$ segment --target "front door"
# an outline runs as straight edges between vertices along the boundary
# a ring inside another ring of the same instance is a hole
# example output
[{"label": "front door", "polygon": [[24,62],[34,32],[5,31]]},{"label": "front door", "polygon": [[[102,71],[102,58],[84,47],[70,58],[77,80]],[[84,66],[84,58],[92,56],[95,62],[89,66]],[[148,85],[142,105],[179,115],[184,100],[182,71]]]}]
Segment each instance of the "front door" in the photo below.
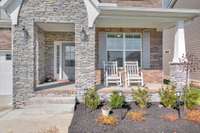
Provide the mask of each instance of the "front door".
[{"label": "front door", "polygon": [[74,81],[75,79],[75,48],[74,44],[65,43],[64,42],[62,46],[63,48],[63,79],[65,80]]},{"label": "front door", "polygon": [[54,52],[54,77],[58,80],[63,80],[74,81],[75,79],[75,47],[74,43],[64,42],[57,42],[55,43]]}]

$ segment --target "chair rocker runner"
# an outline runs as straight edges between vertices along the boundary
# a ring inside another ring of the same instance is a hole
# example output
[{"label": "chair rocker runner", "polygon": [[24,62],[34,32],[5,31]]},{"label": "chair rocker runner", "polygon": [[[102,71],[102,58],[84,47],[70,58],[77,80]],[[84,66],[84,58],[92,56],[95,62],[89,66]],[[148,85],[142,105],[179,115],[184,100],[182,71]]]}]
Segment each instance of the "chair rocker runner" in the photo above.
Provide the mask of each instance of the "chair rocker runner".
[{"label": "chair rocker runner", "polygon": [[104,61],[104,80],[105,78],[104,82],[105,86],[108,86],[109,83],[115,83],[121,86],[122,84],[121,75],[122,74],[118,72],[118,66],[116,61],[112,62],[109,62],[105,63]]},{"label": "chair rocker runner", "polygon": [[144,84],[143,77],[143,73],[139,71],[138,62],[139,61],[132,61],[128,62],[125,62],[125,66],[124,64],[125,70],[126,78],[128,86],[132,85],[130,84],[133,83],[139,83],[142,87]]}]

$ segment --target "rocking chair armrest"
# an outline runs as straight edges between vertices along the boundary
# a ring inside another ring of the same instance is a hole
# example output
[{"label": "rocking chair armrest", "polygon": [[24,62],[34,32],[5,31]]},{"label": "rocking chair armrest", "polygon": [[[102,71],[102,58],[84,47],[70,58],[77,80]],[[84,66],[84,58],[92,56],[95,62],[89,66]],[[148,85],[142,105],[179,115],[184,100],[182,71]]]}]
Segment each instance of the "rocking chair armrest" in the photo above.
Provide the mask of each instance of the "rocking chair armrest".
[{"label": "rocking chair armrest", "polygon": [[121,79],[122,73],[121,72],[118,72],[118,75]]},{"label": "rocking chair armrest", "polygon": [[144,72],[140,71],[140,75],[143,79],[143,73]]}]

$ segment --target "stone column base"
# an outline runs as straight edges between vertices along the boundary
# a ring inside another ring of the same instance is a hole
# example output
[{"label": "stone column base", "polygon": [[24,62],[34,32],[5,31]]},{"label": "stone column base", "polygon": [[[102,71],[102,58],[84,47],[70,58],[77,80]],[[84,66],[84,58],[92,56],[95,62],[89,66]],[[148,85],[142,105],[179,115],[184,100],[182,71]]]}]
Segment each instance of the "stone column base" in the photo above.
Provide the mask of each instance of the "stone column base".
[{"label": "stone column base", "polygon": [[77,87],[77,91],[76,98],[77,102],[84,102],[84,98],[85,90],[80,88],[78,89]]},{"label": "stone column base", "polygon": [[186,70],[185,72],[183,63],[170,63],[170,79],[174,84],[175,82],[176,88],[176,90],[182,92],[183,92],[183,90],[186,85]]}]

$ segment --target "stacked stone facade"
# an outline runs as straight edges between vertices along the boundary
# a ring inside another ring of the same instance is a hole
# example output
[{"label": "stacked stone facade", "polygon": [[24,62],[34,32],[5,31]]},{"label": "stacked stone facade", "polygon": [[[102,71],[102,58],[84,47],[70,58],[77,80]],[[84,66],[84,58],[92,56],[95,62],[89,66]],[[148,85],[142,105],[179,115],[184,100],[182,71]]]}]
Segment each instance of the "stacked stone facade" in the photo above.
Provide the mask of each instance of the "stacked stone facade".
[{"label": "stacked stone facade", "polygon": [[[13,76],[14,90],[14,103],[15,107],[22,107],[27,99],[31,97],[33,92],[36,85],[36,70],[37,72],[36,63],[36,56],[35,27],[37,22],[50,23],[71,23],[75,25],[75,54],[75,71],[76,87],[78,90],[78,94],[83,94],[85,89],[94,85],[95,81],[95,28],[88,28],[87,15],[86,9],[83,0],[64,0],[66,1],[60,0],[55,1],[43,0],[27,0],[23,2],[23,4],[19,16],[18,25],[13,28],[14,39],[13,48],[13,61],[14,71]],[[88,36],[88,40],[84,41],[81,40],[81,31],[83,27]]]}]

